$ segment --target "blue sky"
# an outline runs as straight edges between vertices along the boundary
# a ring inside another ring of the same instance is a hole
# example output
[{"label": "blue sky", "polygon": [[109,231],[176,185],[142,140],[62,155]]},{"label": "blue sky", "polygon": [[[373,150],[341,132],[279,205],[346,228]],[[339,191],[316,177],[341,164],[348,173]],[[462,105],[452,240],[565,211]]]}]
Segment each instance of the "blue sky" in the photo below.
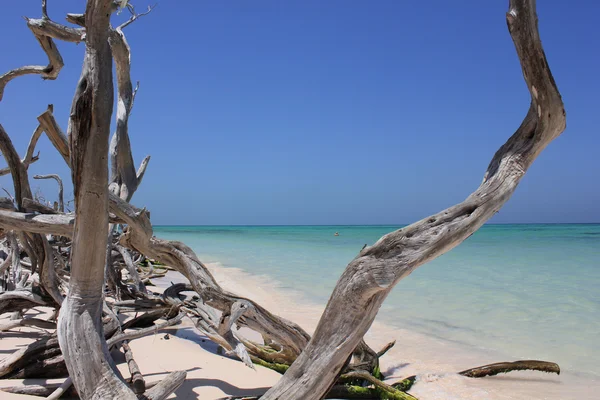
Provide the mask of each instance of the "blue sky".
[{"label": "blue sky", "polygon": [[[154,224],[408,224],[462,200],[477,187],[494,152],[516,130],[528,108],[529,97],[505,22],[508,1],[347,1],[161,1],[150,15],[125,28],[132,51],[132,79],[142,82],[129,125],[136,164],[148,153],[153,159],[133,203],[150,209]],[[552,0],[538,2],[540,31],[550,65],[567,108],[567,129],[536,161],[511,200],[492,222],[600,222],[600,129],[598,125],[600,86],[597,17],[600,13],[600,1],[578,1],[571,4]],[[60,124],[66,132],[70,103],[81,68],[84,46],[58,42],[66,65],[57,81],[43,81],[37,76],[22,77],[8,84],[0,109],[0,120],[22,155],[40,114],[52,102]],[[26,64],[46,64],[46,58],[21,16],[40,17],[40,0],[4,3],[0,17],[0,72]],[[41,160],[30,167],[30,174],[59,173],[69,182],[71,176],[45,136],[40,142]],[[66,12],[82,12],[83,0],[49,0],[49,16],[62,23]],[[55,198],[55,184],[33,182],[49,198]],[[0,185],[12,189],[10,177],[1,177]],[[133,2],[140,10],[151,3]]]}]

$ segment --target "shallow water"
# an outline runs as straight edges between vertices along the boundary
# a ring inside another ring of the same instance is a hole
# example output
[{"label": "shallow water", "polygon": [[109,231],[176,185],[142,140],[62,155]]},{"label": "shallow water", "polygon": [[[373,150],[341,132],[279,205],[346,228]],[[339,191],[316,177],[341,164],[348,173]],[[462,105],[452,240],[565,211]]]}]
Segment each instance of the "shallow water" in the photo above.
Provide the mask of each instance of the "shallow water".
[{"label": "shallow water", "polygon": [[[382,307],[378,320],[436,337],[515,358],[530,358],[551,360],[559,363],[563,370],[597,379],[600,374],[600,294],[600,224],[551,224],[545,225],[486,225],[460,246],[447,254],[423,266],[396,286]],[[270,276],[285,288],[293,288],[317,304],[325,303],[343,269],[365,244],[372,244],[382,235],[400,227],[393,226],[160,226],[155,228],[155,235],[164,238],[181,240],[193,248],[204,262],[216,262],[254,274]]]}]

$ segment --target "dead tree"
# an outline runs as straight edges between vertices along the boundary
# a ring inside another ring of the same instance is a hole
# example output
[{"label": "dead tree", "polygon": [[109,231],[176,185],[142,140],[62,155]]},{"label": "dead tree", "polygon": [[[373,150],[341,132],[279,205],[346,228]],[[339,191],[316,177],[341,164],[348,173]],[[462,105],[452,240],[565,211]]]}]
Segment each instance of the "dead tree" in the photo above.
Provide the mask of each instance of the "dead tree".
[{"label": "dead tree", "polygon": [[547,63],[538,32],[535,0],[511,0],[506,18],[511,36],[514,42],[527,86],[531,95],[531,103],[525,118],[517,130],[492,158],[480,187],[461,203],[383,237],[372,246],[364,248],[348,266],[338,281],[311,341],[281,379],[262,399],[268,400],[277,399],[318,399],[323,397],[336,379],[349,356],[370,327],[381,305],[394,286],[418,267],[459,245],[494,215],[511,196],[527,170],[543,149],[564,131],[566,124],[565,110],[558,90]]},{"label": "dead tree", "polygon": [[[62,60],[53,42],[53,38],[77,43],[86,42],[86,52],[83,70],[73,102],[69,124],[69,139],[65,136],[53,117],[51,108],[38,117],[40,126],[35,133],[25,159],[19,160],[7,134],[3,132],[3,154],[11,161],[7,170],[13,174],[19,207],[0,210],[0,226],[24,235],[44,237],[48,234],[73,239],[67,255],[55,248],[55,261],[64,268],[59,273],[66,274],[64,257],[70,257],[69,271],[70,291],[59,293],[55,305],[61,304],[63,293],[67,296],[60,313],[57,338],[32,345],[0,362],[0,377],[28,377],[59,374],[67,368],[80,396],[87,398],[110,396],[126,398],[134,395],[113,368],[103,337],[115,339],[114,324],[101,319],[108,306],[102,302],[103,272],[98,266],[104,264],[104,256],[98,250],[107,248],[107,240],[98,237],[97,232],[108,231],[108,222],[119,224],[130,222],[129,218],[151,227],[147,213],[127,204],[143,177],[149,158],[145,158],[133,181],[131,152],[127,129],[127,121],[134,99],[129,71],[129,51],[122,28],[141,16],[135,13],[123,26],[113,29],[108,22],[117,3],[105,0],[88,2],[85,14],[69,14],[67,19],[82,28],[71,28],[56,23],[48,18],[46,1],[42,1],[42,19],[27,19],[27,24],[44,46],[51,60]],[[137,297],[136,303],[118,302],[114,310],[144,311],[144,303],[151,310],[139,318],[149,323],[178,310],[185,310],[218,342],[231,349],[248,364],[252,365],[246,348],[232,332],[234,324],[246,321],[272,342],[275,348],[253,344],[256,350],[289,364],[298,356],[309,337],[301,328],[272,314],[255,303],[224,292],[191,250],[176,242],[163,241],[158,250],[152,241],[148,248],[156,255],[174,262],[193,282],[196,289],[209,288],[204,295],[217,294],[220,299],[212,304],[229,317],[220,322],[208,305],[179,301],[177,292],[169,291],[174,297],[156,297],[147,293],[139,284],[132,294]],[[76,202],[75,217],[47,207],[32,200],[27,175],[22,172],[29,163],[29,155],[41,133],[45,132],[72,171]],[[116,63],[119,99],[117,126],[111,151],[113,172],[110,188],[110,210],[118,216],[109,218],[107,211],[108,178],[102,154],[108,151],[108,129],[112,112],[112,81],[109,44]],[[0,294],[0,312],[25,309],[39,305],[52,305],[47,299],[31,292],[12,291]],[[12,79],[26,73],[41,73],[43,78],[56,77],[60,68],[56,67],[16,69],[0,77],[0,90]],[[159,398],[183,379],[184,375],[177,373],[144,394],[149,398]],[[124,263],[132,262],[128,251],[136,251],[134,246],[126,248],[117,247]],[[136,237],[146,239],[153,231],[143,228]],[[43,291],[52,286],[43,279],[39,288]],[[243,319],[238,319],[247,308],[252,308]],[[135,328],[130,324],[124,324],[120,330]],[[20,246],[27,247],[30,241],[20,240]],[[37,253],[26,250],[33,261]],[[169,321],[181,320],[181,316],[171,317]],[[40,365],[39,350],[45,354]],[[53,369],[44,368],[51,364],[57,366]],[[173,253],[170,259],[164,251]],[[13,326],[28,324],[29,320]],[[36,272],[33,262],[31,274]],[[87,251],[82,251],[85,242]]]},{"label": "dead tree", "polygon": [[[21,312],[44,304],[60,311],[58,323],[25,317],[2,326],[1,331],[23,326],[35,326],[56,331],[0,360],[0,378],[69,377],[59,386],[9,388],[13,392],[50,394],[53,399],[71,390],[71,382],[82,399],[120,398],[164,399],[185,380],[185,372],[175,372],[156,385],[145,382],[126,342],[179,322],[188,316],[200,331],[251,367],[258,364],[285,374],[263,399],[314,399],[334,397],[415,399],[407,392],[416,379],[410,376],[390,386],[382,381],[378,360],[394,343],[375,353],[362,339],[393,286],[417,267],[455,247],[483,225],[506,202],[537,155],[565,129],[565,115],[562,102],[549,69],[538,34],[534,0],[511,0],[507,20],[531,96],[530,110],[518,130],[494,155],[480,187],[462,203],[383,237],[371,247],[364,247],[342,274],[312,339],[299,325],[276,316],[252,300],[224,291],[192,250],[183,243],[155,238],[148,211],[129,204],[148,166],[149,156],[144,159],[136,173],[128,133],[128,123],[136,93],[130,77],[130,49],[122,30],[142,15],[128,5],[132,18],[115,29],[110,24],[111,14],[124,2],[111,0],[88,0],[84,14],[67,14],[67,20],[78,27],[63,26],[50,19],[42,0],[42,19],[27,19],[27,23],[49,58],[49,65],[18,68],[0,76],[0,100],[7,82],[19,76],[36,72],[46,79],[56,79],[63,63],[53,39],[85,44],[86,49],[82,72],[72,104],[67,138],[54,118],[52,107],[41,114],[24,158],[20,159],[8,135],[0,124],[0,150],[9,164],[0,174],[12,174],[15,198],[0,201],[0,247],[6,250],[0,264],[0,279],[7,284],[0,294],[0,313]],[[75,214],[65,213],[61,205],[57,211],[33,200],[26,168],[37,159],[35,145],[44,131],[71,171],[75,194]],[[190,283],[169,286],[160,297],[146,290],[141,259],[179,271]],[[460,372],[463,376],[478,377],[525,369],[559,373],[559,366],[553,363],[532,360],[488,365]],[[132,375],[131,383],[124,380],[115,367],[108,350],[122,346]],[[114,92],[111,60],[116,64],[117,92],[116,132],[108,145]],[[262,344],[247,340],[233,329],[236,325],[249,327],[263,336]],[[124,323],[115,317],[117,313],[135,314]],[[183,291],[195,291],[195,298],[182,295]],[[155,326],[154,322],[161,318],[167,321]],[[122,233],[114,227],[119,225],[126,227]],[[109,178],[107,156],[111,155]],[[107,289],[110,303],[102,294]]]},{"label": "dead tree", "polygon": [[70,140],[72,177],[75,197],[75,221],[71,259],[71,278],[68,295],[62,307],[57,331],[60,346],[69,374],[81,396],[86,399],[118,398],[133,399],[138,398],[124,382],[113,362],[104,338],[102,320],[104,271],[107,242],[108,212],[108,167],[107,158],[113,97],[112,64],[110,47],[108,40],[112,0],[89,0],[85,11],[86,28],[86,49],[82,72],[72,104],[68,132]]}]

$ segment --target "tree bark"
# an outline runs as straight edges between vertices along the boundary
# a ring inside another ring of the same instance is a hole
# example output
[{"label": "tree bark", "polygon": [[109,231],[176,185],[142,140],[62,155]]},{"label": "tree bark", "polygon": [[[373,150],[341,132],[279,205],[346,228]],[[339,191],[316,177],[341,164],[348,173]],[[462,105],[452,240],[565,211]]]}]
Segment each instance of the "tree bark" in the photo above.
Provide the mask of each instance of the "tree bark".
[{"label": "tree bark", "polygon": [[70,288],[58,321],[58,338],[68,371],[78,392],[83,399],[138,399],[122,379],[110,355],[104,338],[102,321],[104,270],[108,233],[108,144],[113,103],[112,59],[108,39],[112,0],[88,0],[85,13],[86,29],[86,48],[82,72],[73,101],[68,129],[76,213],[71,256],[71,271]]},{"label": "tree bark", "polygon": [[531,97],[529,112],[516,132],[495,154],[486,172],[481,186],[463,202],[402,229],[386,235],[371,247],[367,247],[349,264],[336,285],[311,341],[278,383],[263,396],[264,400],[320,399],[327,393],[347,359],[371,325],[382,303],[397,282],[407,276],[419,266],[456,247],[492,217],[511,196],[524,174],[541,151],[565,129],[565,112],[561,98],[548,66],[538,33],[535,0],[511,0],[507,16],[508,28],[513,39]]}]

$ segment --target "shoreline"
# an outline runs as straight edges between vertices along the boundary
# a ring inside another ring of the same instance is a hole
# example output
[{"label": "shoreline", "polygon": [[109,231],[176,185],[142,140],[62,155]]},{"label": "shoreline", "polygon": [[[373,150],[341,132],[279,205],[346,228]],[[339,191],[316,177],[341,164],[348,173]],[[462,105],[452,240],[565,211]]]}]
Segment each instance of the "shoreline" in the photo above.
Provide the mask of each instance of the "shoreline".
[{"label": "shoreline", "polygon": [[[455,373],[465,369],[501,361],[515,361],[516,359],[490,349],[483,349],[395,326],[389,323],[378,316],[364,338],[376,351],[392,340],[396,340],[396,344],[381,360],[382,371],[390,383],[410,375],[419,375],[417,383],[410,392],[420,399],[544,399],[555,400],[568,398],[589,399],[595,398],[593,394],[600,390],[600,379],[590,373],[563,371],[559,376],[529,371],[520,371],[498,376],[479,379],[465,378]],[[297,323],[312,334],[325,307],[310,300],[300,290],[283,288],[279,282],[266,275],[254,275],[240,268],[228,267],[216,261],[205,264],[220,285],[237,294],[251,298],[274,313]]]},{"label": "shoreline", "polygon": [[[410,393],[421,400],[479,400],[483,399],[500,400],[535,399],[561,400],[574,398],[592,400],[600,389],[600,380],[564,372],[559,376],[536,372],[514,372],[500,376],[477,379],[465,378],[455,373],[461,370],[500,361],[513,361],[499,354],[465,346],[398,327],[376,320],[365,337],[366,342],[377,351],[390,341],[396,340],[396,344],[381,360],[381,369],[389,384],[411,375],[419,375]],[[158,381],[175,370],[187,370],[187,378],[183,385],[169,398],[215,400],[231,395],[258,395],[263,393],[282,376],[273,370],[257,366],[254,372],[238,360],[217,354],[217,346],[199,333],[185,318],[181,324],[130,342],[133,353],[146,382]],[[265,275],[253,275],[241,269],[228,267],[213,262],[205,264],[217,281],[225,289],[238,295],[251,298],[272,312],[297,323],[311,334],[314,330],[325,307],[307,300],[301,291],[284,288],[276,281]],[[3,358],[35,339],[0,333],[0,353]],[[187,281],[180,273],[170,271],[165,277],[154,280],[155,286],[148,286],[149,291],[162,291],[172,283]],[[24,383],[31,384],[61,383],[62,379],[0,380],[0,386],[16,386]],[[118,350],[112,353],[123,376],[129,379],[129,372],[122,353]],[[3,399],[39,399],[39,397],[16,395],[0,392]],[[250,333],[249,338],[253,338],[252,333],[243,328],[242,334]],[[29,328],[21,328],[36,333]]]}]

